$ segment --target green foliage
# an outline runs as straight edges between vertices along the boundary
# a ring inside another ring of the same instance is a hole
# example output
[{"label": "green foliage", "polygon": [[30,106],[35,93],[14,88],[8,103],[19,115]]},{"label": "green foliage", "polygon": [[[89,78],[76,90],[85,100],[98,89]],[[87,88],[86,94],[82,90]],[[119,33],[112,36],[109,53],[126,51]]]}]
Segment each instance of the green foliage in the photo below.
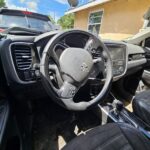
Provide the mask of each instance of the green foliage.
[{"label": "green foliage", "polygon": [[55,24],[56,23],[52,16],[50,15],[48,16],[53,24]]},{"label": "green foliage", "polygon": [[68,14],[70,15],[65,15],[59,19],[57,23],[63,28],[61,29],[69,29],[74,27],[74,14]]},{"label": "green foliage", "polygon": [[5,0],[0,0],[0,7],[4,7],[5,5]]}]

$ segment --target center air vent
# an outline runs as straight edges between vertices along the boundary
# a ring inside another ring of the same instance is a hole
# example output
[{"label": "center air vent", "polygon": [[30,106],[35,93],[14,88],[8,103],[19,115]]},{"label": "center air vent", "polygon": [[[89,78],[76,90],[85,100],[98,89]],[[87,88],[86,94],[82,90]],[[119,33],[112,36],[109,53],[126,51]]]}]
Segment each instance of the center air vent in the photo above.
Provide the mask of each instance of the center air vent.
[{"label": "center air vent", "polygon": [[12,53],[14,60],[15,63],[18,70],[26,70],[31,68],[32,62],[32,51],[30,46],[25,44],[13,44],[11,47]]}]

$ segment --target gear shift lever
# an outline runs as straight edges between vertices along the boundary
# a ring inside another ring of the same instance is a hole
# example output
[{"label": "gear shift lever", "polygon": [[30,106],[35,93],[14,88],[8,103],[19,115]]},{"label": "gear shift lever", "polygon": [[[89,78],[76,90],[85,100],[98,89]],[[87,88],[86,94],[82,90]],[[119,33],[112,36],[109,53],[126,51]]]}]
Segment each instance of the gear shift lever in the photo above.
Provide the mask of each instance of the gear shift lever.
[{"label": "gear shift lever", "polygon": [[123,107],[123,103],[120,101],[119,100],[116,104],[116,109],[118,112],[122,111]]},{"label": "gear shift lever", "polygon": [[114,107],[114,113],[118,116],[121,111],[122,111],[123,107],[123,103],[121,101],[117,100],[115,100],[113,105]]}]

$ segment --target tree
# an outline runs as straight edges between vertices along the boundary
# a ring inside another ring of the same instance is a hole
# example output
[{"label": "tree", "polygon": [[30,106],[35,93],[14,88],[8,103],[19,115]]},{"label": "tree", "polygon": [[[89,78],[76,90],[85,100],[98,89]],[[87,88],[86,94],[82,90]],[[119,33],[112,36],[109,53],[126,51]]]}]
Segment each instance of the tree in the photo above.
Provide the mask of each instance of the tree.
[{"label": "tree", "polygon": [[74,27],[74,14],[68,14],[70,15],[65,15],[60,18],[57,23],[63,28],[61,29],[69,29]]},{"label": "tree", "polygon": [[4,7],[5,5],[5,0],[0,0],[0,7]]}]

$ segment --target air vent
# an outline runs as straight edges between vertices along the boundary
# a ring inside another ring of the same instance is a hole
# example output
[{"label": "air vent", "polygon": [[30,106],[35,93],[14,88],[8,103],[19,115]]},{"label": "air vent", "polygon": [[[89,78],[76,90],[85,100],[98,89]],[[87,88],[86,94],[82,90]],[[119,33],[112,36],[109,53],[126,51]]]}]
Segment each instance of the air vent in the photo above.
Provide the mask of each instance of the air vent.
[{"label": "air vent", "polygon": [[15,63],[18,70],[25,70],[30,69],[32,62],[32,51],[30,46],[25,44],[13,44],[11,47],[12,53],[14,60]]},{"label": "air vent", "polygon": [[144,54],[130,54],[128,60],[131,61],[137,60],[145,58]]}]

